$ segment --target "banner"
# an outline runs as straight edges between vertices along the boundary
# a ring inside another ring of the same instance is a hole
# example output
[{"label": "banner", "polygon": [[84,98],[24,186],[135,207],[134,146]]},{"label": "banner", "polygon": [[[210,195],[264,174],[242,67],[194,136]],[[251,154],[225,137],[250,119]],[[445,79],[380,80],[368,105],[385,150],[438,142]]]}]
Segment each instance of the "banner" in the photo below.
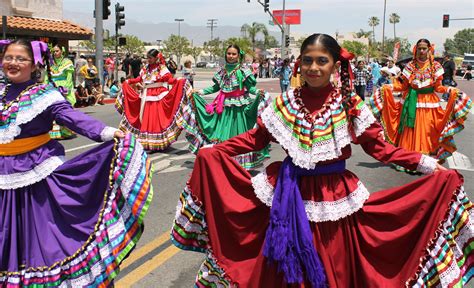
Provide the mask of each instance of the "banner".
[{"label": "banner", "polygon": [[398,58],[399,54],[400,46],[400,42],[396,42],[394,46],[393,56],[392,56],[394,60],[394,62],[396,62]]},{"label": "banner", "polygon": [[[285,10],[285,24],[287,24],[296,25],[301,24],[301,11],[300,9],[297,9],[293,10]],[[273,10],[273,15],[275,18],[278,24],[282,24],[283,10]]]}]

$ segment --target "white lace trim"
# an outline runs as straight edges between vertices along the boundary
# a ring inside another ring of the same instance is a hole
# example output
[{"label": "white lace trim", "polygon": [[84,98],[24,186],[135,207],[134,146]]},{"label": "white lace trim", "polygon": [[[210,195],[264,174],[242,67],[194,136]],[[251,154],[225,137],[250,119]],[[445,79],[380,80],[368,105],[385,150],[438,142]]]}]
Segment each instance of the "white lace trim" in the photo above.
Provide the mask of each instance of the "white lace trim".
[{"label": "white lace trim", "polygon": [[[147,157],[144,154],[143,146],[137,141],[135,143],[135,149],[133,154],[130,160],[129,168],[124,172],[124,178],[121,183],[121,189],[126,199],[128,195],[133,189],[132,185],[135,184],[136,180],[139,175],[138,175],[141,170],[142,165],[144,165],[143,157]],[[119,150],[123,148],[123,141],[120,141]],[[116,165],[115,170],[121,170],[120,165]]]},{"label": "white lace trim", "polygon": [[112,140],[114,137],[114,133],[119,130],[113,127],[107,126],[101,131],[100,136],[101,140],[105,142],[108,141]]},{"label": "white lace trim", "polygon": [[[440,103],[432,103],[418,102],[416,105],[417,108],[437,108],[441,107]],[[399,103],[403,105],[405,101],[405,99],[401,99]]]},{"label": "white lace trim", "polygon": [[360,111],[360,115],[359,116],[354,118],[353,122],[354,132],[356,136],[357,137],[358,137],[364,133],[372,124],[376,122],[376,119],[369,108],[366,104],[363,104],[363,105]]},{"label": "white lace trim", "polygon": [[[416,279],[417,283],[413,287],[425,286],[425,279],[428,273],[435,269],[438,263],[439,254],[444,250],[446,243],[450,243],[450,248],[457,260],[463,255],[464,255],[463,248],[470,239],[472,239],[474,235],[474,210],[467,210],[468,216],[468,222],[459,232],[456,237],[449,236],[447,240],[446,235],[452,235],[453,224],[451,221],[459,217],[460,206],[464,206],[463,201],[466,197],[463,187],[460,187],[456,201],[451,204],[449,215],[442,225],[442,233],[434,240],[435,242],[430,249],[426,249],[428,258],[422,261],[426,261],[421,267],[421,272]],[[462,275],[462,272],[455,259],[451,263],[449,267],[439,274],[439,278],[441,287],[447,287]]]},{"label": "white lace trim", "polygon": [[[324,201],[318,202],[310,200],[304,200],[305,210],[309,221],[318,223],[319,222],[336,221],[346,217],[360,210],[370,194],[366,187],[359,181],[357,185],[359,186],[347,196],[334,201]],[[266,172],[262,172],[251,179],[255,194],[259,200],[267,206],[271,208],[274,194],[274,187],[268,182],[268,178]]]},{"label": "white lace trim", "polygon": [[51,89],[45,92],[44,96],[41,97],[32,101],[34,102],[30,106],[23,110],[20,108],[15,121],[11,123],[8,127],[4,129],[0,129],[0,144],[3,144],[11,142],[17,136],[21,133],[21,128],[18,126],[29,122],[53,104],[57,102],[66,101],[65,99],[59,91]]},{"label": "white lace trim", "polygon": [[44,179],[48,176],[58,167],[64,163],[64,157],[54,156],[45,160],[41,163],[28,171],[9,174],[4,175],[0,175],[0,189],[15,189],[31,185],[40,181]]},{"label": "white lace trim", "polygon": [[437,160],[431,157],[424,155],[422,155],[417,167],[416,170],[424,174],[430,174],[434,173],[435,167],[436,169]]}]

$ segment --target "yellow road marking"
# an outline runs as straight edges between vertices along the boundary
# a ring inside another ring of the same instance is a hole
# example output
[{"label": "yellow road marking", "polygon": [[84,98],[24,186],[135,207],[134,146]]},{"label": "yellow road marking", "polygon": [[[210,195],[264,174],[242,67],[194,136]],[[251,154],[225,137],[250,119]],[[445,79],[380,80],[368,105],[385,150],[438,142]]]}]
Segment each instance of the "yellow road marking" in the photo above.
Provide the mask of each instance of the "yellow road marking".
[{"label": "yellow road marking", "polygon": [[137,268],[115,283],[115,287],[122,288],[129,287],[143,278],[157,268],[176,254],[181,250],[173,245],[171,245],[154,257]]},{"label": "yellow road marking", "polygon": [[170,232],[166,232],[145,245],[141,248],[138,250],[133,251],[128,258],[124,260],[124,261],[121,265],[121,270],[125,269],[128,266],[132,264],[139,259],[152,251],[169,240],[170,240]]}]

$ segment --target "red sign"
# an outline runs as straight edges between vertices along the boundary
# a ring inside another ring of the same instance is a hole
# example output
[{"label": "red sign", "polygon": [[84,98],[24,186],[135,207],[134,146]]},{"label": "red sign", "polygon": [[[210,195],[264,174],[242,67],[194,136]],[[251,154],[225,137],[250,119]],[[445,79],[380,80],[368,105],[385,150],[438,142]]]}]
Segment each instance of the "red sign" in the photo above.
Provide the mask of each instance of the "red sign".
[{"label": "red sign", "polygon": [[[297,9],[299,10],[285,10],[285,24],[289,24],[293,25],[297,24],[301,24],[301,10]],[[278,24],[282,24],[283,10],[273,10],[273,15],[278,23]]]},{"label": "red sign", "polygon": [[396,62],[398,58],[399,54],[400,46],[400,42],[396,42],[394,46],[393,56],[394,62]]}]

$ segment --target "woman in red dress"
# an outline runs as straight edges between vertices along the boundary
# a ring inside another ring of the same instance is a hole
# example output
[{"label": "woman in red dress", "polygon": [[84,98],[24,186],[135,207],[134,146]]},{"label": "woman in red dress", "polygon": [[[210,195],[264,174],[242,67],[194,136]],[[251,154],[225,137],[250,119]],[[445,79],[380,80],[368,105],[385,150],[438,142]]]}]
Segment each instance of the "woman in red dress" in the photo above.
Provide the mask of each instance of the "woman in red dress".
[{"label": "woman in red dress", "polygon": [[[184,79],[175,79],[166,67],[166,64],[162,54],[155,49],[151,49],[147,54],[148,64],[140,70],[140,75],[136,78],[125,81],[122,88],[122,97],[118,97],[116,104],[117,110],[122,114],[122,118],[119,129],[134,134],[147,151],[163,150],[176,141],[182,129],[181,126],[183,119],[182,109],[186,105],[188,97],[192,90],[189,82]],[[135,91],[131,86],[135,86],[139,92]],[[171,89],[167,88],[172,85]]]},{"label": "woman in red dress", "polygon": [[[360,97],[353,93],[349,60],[353,57],[329,35],[315,33],[304,41],[301,48],[301,76],[305,83],[303,87],[280,95],[261,115],[256,128],[210,148],[200,149],[191,177],[181,195],[171,235],[174,244],[183,249],[204,252],[207,256],[198,273],[196,287],[236,286],[243,287],[286,287],[290,285],[309,287],[379,287],[426,286],[463,286],[473,275],[474,254],[471,250],[474,234],[472,204],[464,193],[462,176],[455,171],[448,171],[429,156],[395,147],[384,140],[382,129]],[[355,174],[345,169],[345,161],[351,157],[351,143],[361,145],[365,152],[381,162],[397,164],[429,175],[402,186],[371,194]],[[253,177],[233,160],[232,156],[261,149],[271,141],[278,142],[289,155],[284,161],[271,163],[265,171]],[[330,75],[340,67],[342,89],[334,88],[330,82]]]}]

